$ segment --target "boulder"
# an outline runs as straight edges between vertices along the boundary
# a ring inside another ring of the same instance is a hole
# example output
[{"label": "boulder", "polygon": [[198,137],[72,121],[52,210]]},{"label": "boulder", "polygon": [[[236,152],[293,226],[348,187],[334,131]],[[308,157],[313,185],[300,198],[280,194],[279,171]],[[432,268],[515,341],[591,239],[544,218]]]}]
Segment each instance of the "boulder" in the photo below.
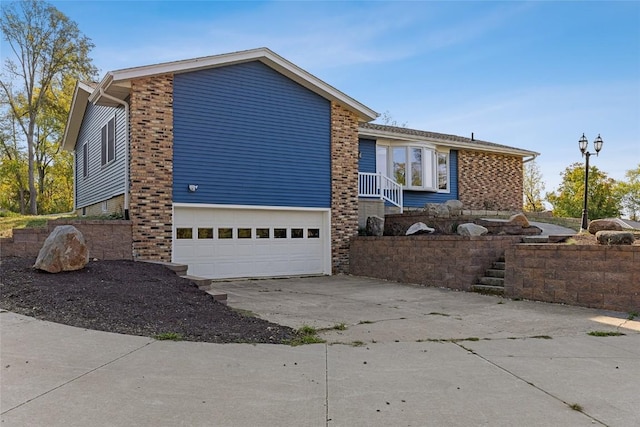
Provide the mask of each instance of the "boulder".
[{"label": "boulder", "polygon": [[604,230],[596,232],[596,238],[599,244],[604,245],[632,245],[634,241],[634,236],[632,232],[622,231]]},{"label": "boulder", "polygon": [[82,269],[89,262],[89,252],[82,233],[72,225],[62,225],[55,228],[47,238],[39,252],[37,259],[33,267],[42,270],[52,273],[57,273],[63,271],[70,271]]},{"label": "boulder", "polygon": [[530,226],[530,224],[528,220],[524,214],[520,213],[513,215],[507,220],[508,224],[513,225],[517,225],[526,228]]},{"label": "boulder", "polygon": [[446,205],[438,203],[426,203],[425,206],[425,210],[428,216],[438,218],[450,218],[450,212]]},{"label": "boulder", "polygon": [[463,204],[461,201],[457,200],[449,200],[444,203],[445,206],[449,211],[450,216],[460,216],[462,213],[463,208]]},{"label": "boulder", "polygon": [[425,224],[421,222],[417,222],[419,223],[415,223],[409,227],[405,234],[408,235],[412,235],[427,234],[432,233],[436,230],[433,228],[429,227]]},{"label": "boulder", "polygon": [[597,234],[597,232],[602,230],[617,231],[622,231],[623,229],[622,225],[618,221],[610,219],[598,219],[590,222],[588,226],[588,230],[590,234]]},{"label": "boulder", "polygon": [[460,224],[457,228],[457,234],[464,236],[480,236],[484,235],[488,233],[488,229],[482,226],[472,223],[466,223],[464,224]]},{"label": "boulder", "polygon": [[384,218],[376,216],[371,216],[367,218],[366,227],[365,231],[367,236],[383,236],[384,230]]}]

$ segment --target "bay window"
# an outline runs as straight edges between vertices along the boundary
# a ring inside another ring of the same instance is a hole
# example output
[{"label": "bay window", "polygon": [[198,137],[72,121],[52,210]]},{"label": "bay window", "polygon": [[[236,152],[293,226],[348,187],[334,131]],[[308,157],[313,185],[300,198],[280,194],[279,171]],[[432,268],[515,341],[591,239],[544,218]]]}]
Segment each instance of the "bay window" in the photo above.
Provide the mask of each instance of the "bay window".
[{"label": "bay window", "polygon": [[449,151],[438,151],[435,147],[416,144],[376,145],[376,165],[377,171],[403,185],[408,190],[443,192],[449,192]]}]

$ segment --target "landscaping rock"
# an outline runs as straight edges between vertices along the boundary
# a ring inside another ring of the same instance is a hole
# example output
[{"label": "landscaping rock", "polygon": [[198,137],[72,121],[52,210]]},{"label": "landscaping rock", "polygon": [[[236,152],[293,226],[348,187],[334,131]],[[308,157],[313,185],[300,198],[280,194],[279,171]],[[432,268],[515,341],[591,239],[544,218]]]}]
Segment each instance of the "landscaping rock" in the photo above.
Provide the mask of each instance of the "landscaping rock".
[{"label": "landscaping rock", "polygon": [[61,226],[57,226],[46,239],[40,251],[33,267],[42,270],[52,273],[57,273],[63,271],[70,271],[79,270],[85,267],[89,260],[89,252],[82,233],[72,225],[65,225]]},{"label": "landscaping rock", "polygon": [[449,200],[444,203],[444,204],[447,208],[449,211],[450,216],[458,216],[462,215],[463,205],[462,201],[456,200]]},{"label": "landscaping rock", "polygon": [[408,230],[406,231],[406,235],[410,235],[429,234],[434,232],[436,230],[433,228],[429,227],[425,224],[421,222],[419,222],[410,226]]},{"label": "landscaping rock", "polygon": [[428,216],[438,218],[450,218],[450,212],[446,205],[438,203],[426,203],[425,206],[425,210]]},{"label": "landscaping rock", "polygon": [[618,221],[610,219],[598,219],[590,222],[588,228],[589,234],[598,234],[596,233],[603,230],[616,231],[622,231],[623,229],[622,225]]},{"label": "landscaping rock", "polygon": [[513,225],[518,225],[524,228],[526,228],[530,226],[530,224],[528,220],[524,214],[520,213],[518,214],[513,215],[507,220],[508,224]]},{"label": "landscaping rock", "polygon": [[457,234],[464,236],[480,236],[484,235],[488,233],[488,229],[482,226],[476,224],[470,223],[466,223],[464,224],[460,224],[457,228]]},{"label": "landscaping rock", "polygon": [[365,231],[367,236],[383,236],[384,229],[384,225],[385,219],[377,216],[371,216],[367,218],[366,227]]},{"label": "landscaping rock", "polygon": [[622,231],[602,230],[597,232],[596,233],[596,238],[599,244],[606,245],[632,245],[635,239],[632,232]]}]

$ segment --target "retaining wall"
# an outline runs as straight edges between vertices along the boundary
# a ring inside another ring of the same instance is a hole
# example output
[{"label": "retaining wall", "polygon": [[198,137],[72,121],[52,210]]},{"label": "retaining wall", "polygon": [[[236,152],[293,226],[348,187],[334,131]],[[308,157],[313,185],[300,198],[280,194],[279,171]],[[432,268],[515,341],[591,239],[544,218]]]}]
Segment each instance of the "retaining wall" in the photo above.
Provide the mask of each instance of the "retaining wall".
[{"label": "retaining wall", "polygon": [[132,259],[132,232],[131,221],[125,220],[54,220],[48,222],[46,227],[18,229],[13,229],[13,237],[0,239],[0,256],[12,256],[30,258],[36,258],[45,240],[57,225],[73,225],[83,234],[89,250],[89,257],[104,260]]},{"label": "retaining wall", "polygon": [[454,235],[386,236],[380,237],[360,236],[353,239],[351,245],[350,274],[408,283],[412,283],[470,291],[471,287],[498,258],[503,255],[506,249],[521,241],[521,236],[492,236],[470,237]]},{"label": "retaining wall", "polygon": [[505,295],[509,297],[559,303],[627,312],[640,312],[640,246],[569,245],[553,244],[523,244],[514,246],[506,250]]}]

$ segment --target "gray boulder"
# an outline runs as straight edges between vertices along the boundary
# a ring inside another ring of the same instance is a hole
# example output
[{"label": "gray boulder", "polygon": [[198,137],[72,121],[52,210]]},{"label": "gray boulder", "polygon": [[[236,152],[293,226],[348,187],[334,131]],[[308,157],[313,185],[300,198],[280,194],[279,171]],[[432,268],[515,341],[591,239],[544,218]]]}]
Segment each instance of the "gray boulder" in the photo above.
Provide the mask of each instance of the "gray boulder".
[{"label": "gray boulder", "polygon": [[450,218],[450,212],[445,204],[435,203],[426,203],[425,206],[425,210],[428,216],[438,218]]},{"label": "gray boulder", "polygon": [[450,216],[460,216],[462,213],[463,208],[463,204],[461,201],[457,200],[449,200],[444,203],[445,206],[449,211]]},{"label": "gray boulder", "polygon": [[457,228],[457,234],[464,236],[480,236],[484,235],[488,233],[488,229],[482,226],[472,223],[466,223],[464,224],[460,224]]},{"label": "gray boulder", "polygon": [[421,222],[417,222],[419,223],[415,223],[409,227],[405,234],[407,235],[411,235],[428,234],[432,233],[436,230],[433,228],[429,227],[425,224]]},{"label": "gray boulder", "polygon": [[384,218],[376,216],[371,216],[367,218],[366,227],[365,231],[368,236],[383,236],[384,228]]},{"label": "gray boulder", "polygon": [[615,231],[621,231],[624,229],[618,220],[612,219],[597,219],[590,222],[588,226],[588,230],[590,234],[597,234],[598,231],[606,230]]},{"label": "gray boulder", "polygon": [[33,267],[42,270],[52,273],[57,273],[63,271],[70,271],[79,270],[85,267],[89,260],[89,252],[82,233],[72,225],[62,225],[55,228],[47,238],[39,252],[37,259]]},{"label": "gray boulder", "polygon": [[599,244],[604,245],[632,245],[635,239],[632,232],[622,231],[602,230],[597,232],[596,233],[596,238]]}]

